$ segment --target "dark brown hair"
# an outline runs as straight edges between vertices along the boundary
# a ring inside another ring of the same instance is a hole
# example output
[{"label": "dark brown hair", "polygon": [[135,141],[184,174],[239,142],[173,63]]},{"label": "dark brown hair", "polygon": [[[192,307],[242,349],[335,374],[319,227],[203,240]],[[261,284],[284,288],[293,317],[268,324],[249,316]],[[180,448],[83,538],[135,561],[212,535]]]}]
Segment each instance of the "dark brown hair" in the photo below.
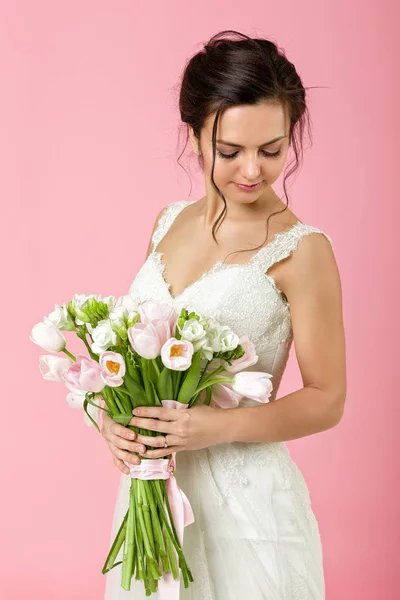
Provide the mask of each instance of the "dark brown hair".
[{"label": "dark brown hair", "polygon": [[[295,165],[284,172],[283,186],[287,203],[283,210],[270,214],[267,220],[267,231],[266,240],[256,248],[261,248],[268,239],[268,222],[272,215],[284,211],[288,206],[288,198],[285,181],[298,169],[303,157],[303,140],[306,124],[308,128],[308,136],[311,144],[310,119],[305,98],[305,89],[294,65],[287,59],[283,50],[270,40],[261,38],[252,38],[234,30],[225,30],[216,34],[204,45],[203,49],[192,57],[185,65],[179,91],[179,106],[181,121],[186,124],[186,137],[185,146],[178,159],[178,163],[186,147],[189,135],[188,124],[192,127],[196,137],[200,141],[200,133],[208,116],[216,110],[212,131],[213,161],[211,176],[212,184],[223,201],[225,206],[213,225],[212,234],[216,243],[215,231],[221,224],[227,210],[225,197],[216,185],[214,179],[214,171],[216,151],[216,138],[217,126],[220,114],[226,108],[238,105],[255,105],[263,102],[282,103],[287,108],[290,121],[289,146],[293,148],[295,159],[290,162],[288,166]],[[239,36],[239,39],[229,39],[228,36]],[[202,168],[203,163],[200,155],[199,160]],[[250,250],[239,250],[243,252]]]}]

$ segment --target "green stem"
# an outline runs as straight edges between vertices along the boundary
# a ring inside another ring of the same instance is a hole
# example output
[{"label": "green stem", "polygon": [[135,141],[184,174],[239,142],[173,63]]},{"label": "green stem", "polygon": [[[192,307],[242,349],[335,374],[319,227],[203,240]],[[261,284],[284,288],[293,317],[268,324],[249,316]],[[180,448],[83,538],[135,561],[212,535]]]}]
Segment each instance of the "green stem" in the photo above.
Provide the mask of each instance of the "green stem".
[{"label": "green stem", "polygon": [[224,382],[228,382],[232,383],[233,379],[234,378],[223,377],[225,378],[218,378],[213,380],[209,380],[202,384],[197,387],[193,395],[197,394],[200,391],[210,386],[215,384]]},{"label": "green stem", "polygon": [[119,398],[114,392],[113,388],[110,388],[110,394],[112,397],[114,402],[118,409],[120,414],[125,414],[125,408],[122,402]]},{"label": "green stem", "polygon": [[109,388],[105,387],[101,392],[102,396],[103,396],[106,403],[109,408],[112,415],[115,415],[120,414],[119,408],[118,407],[115,403],[113,397],[111,393],[111,388]]},{"label": "green stem", "polygon": [[84,325],[78,329],[77,336],[82,340],[86,347],[88,351],[90,357],[98,362],[99,362],[99,357],[92,350],[86,338],[86,332],[87,334],[86,325]]},{"label": "green stem", "polygon": [[76,357],[71,353],[66,349],[68,348],[65,348],[61,351],[63,352],[74,361],[76,361]]},{"label": "green stem", "polygon": [[137,501],[138,519],[143,539],[145,551],[146,554],[150,559],[155,560],[155,557],[153,553],[145,523],[143,511],[142,488],[142,484],[143,482],[139,479],[137,482],[137,488],[138,492],[137,497]]},{"label": "green stem", "polygon": [[157,509],[156,503],[154,500],[154,493],[155,495],[154,486],[155,485],[154,481],[150,481],[151,487],[151,492],[150,507],[152,518],[152,522],[154,530],[155,537],[157,541],[159,554],[161,558],[163,570],[168,572],[169,566],[166,549],[159,515]]},{"label": "green stem", "polygon": [[222,365],[220,366],[210,373],[206,374],[205,373],[207,366],[207,364],[201,378],[199,382],[199,385],[204,383],[213,377],[214,377],[224,370],[224,366]]},{"label": "green stem", "polygon": [[132,407],[131,407],[129,399],[128,399],[122,395],[118,389],[119,388],[112,388],[113,392],[112,392],[114,396],[116,396],[119,400],[120,404],[123,406],[124,410],[123,413],[128,414],[132,412]]},{"label": "green stem", "polygon": [[125,541],[124,548],[124,553],[122,567],[122,580],[121,584],[122,588],[128,591],[130,590],[133,569],[134,555],[134,523],[133,519],[134,503],[133,485],[131,483],[130,492],[130,497],[129,508]]},{"label": "green stem", "polygon": [[[148,493],[151,492],[148,488],[149,488],[147,481],[142,481],[141,484],[142,503],[142,507],[145,525],[148,538],[155,564],[159,563],[158,562],[158,557],[155,551],[155,545],[152,526],[150,516],[150,507],[148,497]],[[161,577],[161,572],[159,572],[159,576]]]},{"label": "green stem", "polygon": [[129,507],[124,518],[117,534],[112,545],[102,570],[102,574],[106,574],[110,570],[113,568],[114,564],[126,535],[127,521],[129,511]]},{"label": "green stem", "polygon": [[151,359],[151,361],[153,365],[158,377],[160,376],[160,371],[157,361],[157,359]]},{"label": "green stem", "polygon": [[138,503],[137,499],[138,493],[138,479],[132,479],[134,488],[135,502],[135,532],[136,546],[138,558],[137,565],[137,572],[136,579],[143,581],[144,579],[144,564],[143,543],[143,539],[141,533],[141,528],[139,523],[138,514]]}]

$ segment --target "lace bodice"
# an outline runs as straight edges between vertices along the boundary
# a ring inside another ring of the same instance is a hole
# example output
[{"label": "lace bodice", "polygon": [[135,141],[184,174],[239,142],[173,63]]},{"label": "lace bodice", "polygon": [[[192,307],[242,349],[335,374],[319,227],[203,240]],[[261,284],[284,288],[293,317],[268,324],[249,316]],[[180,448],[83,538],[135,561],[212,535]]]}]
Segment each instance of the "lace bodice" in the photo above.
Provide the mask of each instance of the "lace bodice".
[{"label": "lace bodice", "polygon": [[[164,265],[161,259],[162,255],[156,248],[181,210],[193,202],[179,201],[168,205],[161,216],[152,238],[153,248],[147,259],[138,272],[128,292],[139,302],[153,298],[173,305],[178,312],[184,306],[206,316],[213,316],[221,322],[231,327],[239,336],[246,332],[255,347],[260,360],[248,370],[265,371],[272,374],[273,389],[270,400],[275,399],[288,357],[293,338],[291,322],[290,305],[277,286],[273,277],[267,274],[268,269],[274,264],[287,257],[296,249],[300,239],[306,235],[314,233],[323,234],[332,243],[331,238],[320,229],[297,221],[290,229],[278,233],[245,264],[227,263],[219,261],[196,281],[188,286],[174,298],[171,294],[169,286],[164,277]],[[244,397],[239,405],[249,405],[257,403]]]}]

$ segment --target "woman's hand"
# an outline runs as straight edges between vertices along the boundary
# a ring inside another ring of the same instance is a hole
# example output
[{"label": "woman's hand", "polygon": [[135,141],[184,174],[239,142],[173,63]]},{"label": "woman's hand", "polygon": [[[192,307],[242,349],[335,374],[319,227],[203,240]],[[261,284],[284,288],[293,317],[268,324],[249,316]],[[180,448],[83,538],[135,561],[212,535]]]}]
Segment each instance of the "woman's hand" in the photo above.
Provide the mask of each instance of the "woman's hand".
[{"label": "woman's hand", "polygon": [[[148,446],[156,447],[157,449],[138,453],[143,456],[149,458],[160,458],[182,450],[197,450],[213,445],[225,442],[226,428],[224,416],[228,409],[212,408],[203,404],[196,404],[190,408],[180,410],[171,408],[157,407],[139,407],[133,410],[134,417],[129,421],[129,425],[165,434],[161,436],[151,437],[137,435],[137,441]],[[164,448],[167,437],[168,448]]]},{"label": "woman's hand", "polygon": [[[103,425],[101,431],[102,436],[104,437],[111,451],[113,460],[116,466],[125,474],[129,474],[130,470],[123,461],[136,465],[141,463],[141,459],[134,453],[145,451],[145,447],[143,444],[144,436],[140,436],[126,427],[117,423],[104,412],[103,417]],[[153,440],[158,438],[146,438],[146,441]],[[158,446],[155,442],[152,446]]]}]

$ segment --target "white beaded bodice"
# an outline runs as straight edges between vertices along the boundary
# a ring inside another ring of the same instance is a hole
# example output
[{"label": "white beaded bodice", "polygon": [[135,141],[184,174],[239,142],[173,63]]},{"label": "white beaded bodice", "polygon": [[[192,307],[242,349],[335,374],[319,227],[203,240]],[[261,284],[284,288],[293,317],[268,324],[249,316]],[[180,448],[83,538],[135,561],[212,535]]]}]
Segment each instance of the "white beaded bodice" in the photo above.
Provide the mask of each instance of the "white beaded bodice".
[{"label": "white beaded bodice", "polygon": [[[272,276],[266,273],[272,265],[289,256],[297,247],[299,241],[303,236],[313,233],[319,233],[325,235],[332,245],[332,239],[321,230],[298,221],[289,229],[278,233],[245,264],[227,263],[219,261],[196,281],[185,288],[182,293],[175,297],[171,295],[168,283],[164,279],[164,265],[161,260],[162,255],[156,248],[181,210],[193,202],[187,201],[178,201],[168,205],[161,216],[152,238],[153,248],[147,259],[138,272],[128,292],[139,302],[153,298],[173,305],[178,312],[182,307],[191,308],[203,316],[213,316],[223,324],[230,326],[239,336],[246,333],[255,346],[259,361],[248,370],[266,371],[272,375],[273,389],[270,400],[275,399],[287,361],[293,337],[289,304],[277,286]],[[239,405],[250,405],[256,403],[244,397]]]}]

